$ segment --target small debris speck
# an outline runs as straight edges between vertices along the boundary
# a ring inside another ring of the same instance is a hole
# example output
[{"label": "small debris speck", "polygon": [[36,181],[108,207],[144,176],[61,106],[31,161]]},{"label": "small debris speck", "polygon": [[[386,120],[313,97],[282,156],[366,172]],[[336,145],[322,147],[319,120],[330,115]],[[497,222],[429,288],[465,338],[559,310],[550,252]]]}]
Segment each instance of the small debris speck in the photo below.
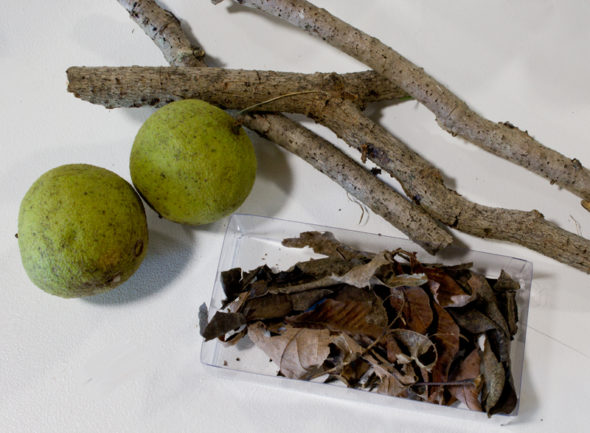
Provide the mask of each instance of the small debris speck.
[{"label": "small debris speck", "polygon": [[239,356],[238,358],[237,356],[236,361],[238,361],[239,363],[240,359]]},{"label": "small debris speck", "polygon": [[228,363],[225,359],[223,362],[224,367],[225,366],[229,365],[228,364]]}]

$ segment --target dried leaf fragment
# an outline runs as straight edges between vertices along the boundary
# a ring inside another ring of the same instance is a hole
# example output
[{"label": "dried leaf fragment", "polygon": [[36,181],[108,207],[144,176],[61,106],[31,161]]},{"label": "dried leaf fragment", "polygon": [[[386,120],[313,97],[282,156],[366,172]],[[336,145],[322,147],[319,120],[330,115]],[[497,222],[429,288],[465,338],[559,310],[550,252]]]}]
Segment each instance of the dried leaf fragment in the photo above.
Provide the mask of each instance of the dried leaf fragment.
[{"label": "dried leaf fragment", "polygon": [[420,287],[407,287],[405,288],[399,288],[391,290],[391,295],[389,299],[391,305],[398,313],[403,321],[403,327],[420,333],[425,334],[433,320],[433,311],[430,305],[430,299],[426,292]]},{"label": "dried leaf fragment", "polygon": [[426,274],[422,273],[418,273],[416,274],[404,274],[392,276],[386,279],[381,281],[381,285],[382,284],[391,289],[405,286],[414,287],[418,287],[428,282],[428,278]]},{"label": "dried leaf fragment", "polygon": [[[449,371],[452,364],[459,349],[459,345],[460,329],[451,316],[446,310],[436,303],[434,303],[434,307],[437,318],[437,325],[436,332],[432,337],[436,347],[438,355],[438,359],[432,370],[432,382],[447,382],[449,377]],[[446,403],[443,386],[433,386],[430,392],[429,401],[441,404]]]},{"label": "dried leaf fragment", "polygon": [[330,353],[329,345],[331,341],[330,332],[325,329],[316,329],[294,328],[287,325],[282,333],[276,336],[271,336],[262,322],[256,322],[248,326],[248,337],[272,359],[279,367],[281,374],[289,378],[304,379],[320,367]]},{"label": "dried leaf fragment", "polygon": [[423,270],[429,279],[437,283],[436,285],[429,285],[435,300],[441,307],[460,307],[466,305],[474,299],[473,293],[467,293],[449,273],[445,272],[444,268],[438,267],[428,267]]},{"label": "dried leaf fragment", "polygon": [[475,348],[470,354],[461,361],[457,371],[451,378],[452,381],[472,380],[474,383],[460,386],[453,386],[449,387],[449,391],[453,396],[466,405],[470,410],[481,411],[482,407],[479,399],[482,383],[480,379],[481,357],[479,348]]},{"label": "dried leaf fragment", "polygon": [[368,302],[348,301],[340,301],[333,299],[325,299],[312,310],[298,315],[286,318],[286,322],[299,327],[304,326],[312,328],[324,328],[333,331],[343,331],[354,334],[364,334],[375,338],[380,336],[383,332],[383,327],[375,323],[369,318],[372,311],[372,307]]},{"label": "dried leaf fragment", "polygon": [[202,334],[206,341],[223,336],[227,333],[238,328],[247,323],[247,321],[244,315],[240,313],[232,313],[217,311],[202,332]]},{"label": "dried leaf fragment", "polygon": [[369,258],[374,255],[371,253],[363,252],[344,244],[337,240],[331,232],[326,232],[310,231],[301,233],[298,238],[292,238],[284,239],[282,243],[284,246],[298,248],[311,247],[316,253],[332,257],[337,257],[349,260],[353,258]]},{"label": "dried leaf fragment", "polygon": [[395,338],[398,345],[406,348],[408,352],[410,360],[414,361],[419,367],[424,369],[427,371],[431,371],[436,362],[438,357],[437,350],[431,339],[424,335],[414,331],[403,329],[394,329],[390,334]]},{"label": "dried leaf fragment", "polygon": [[[207,339],[217,337],[231,345],[246,335],[278,365],[280,374],[286,377],[307,380],[322,378],[327,382],[337,380],[351,387],[446,405],[462,402],[471,410],[485,410],[488,414],[512,412],[517,402],[510,369],[510,345],[517,323],[516,296],[519,284],[504,272],[496,279],[490,279],[471,270],[471,263],[451,266],[421,264],[416,254],[399,249],[374,253],[364,252],[341,243],[331,233],[307,232],[296,238],[285,239],[284,244],[297,247],[310,246],[317,252],[328,256],[300,262],[283,271],[273,271],[266,264],[245,273],[237,267],[222,274],[228,312],[218,312],[204,329]],[[479,350],[481,337],[485,338],[484,350]]]},{"label": "dried leaf fragment", "polygon": [[506,320],[511,336],[515,335],[518,329],[517,325],[518,317],[516,294],[521,285],[503,270],[502,270],[499,277],[493,287],[499,307]]},{"label": "dried leaf fragment", "polygon": [[496,297],[486,278],[482,275],[472,273],[467,283],[479,299],[483,300],[483,306],[485,314],[493,321],[495,322],[498,328],[507,335],[510,335],[508,325],[498,306]]},{"label": "dried leaf fragment", "polygon": [[501,363],[496,357],[492,350],[488,339],[486,339],[484,344],[483,361],[483,374],[485,381],[484,404],[485,411],[489,414],[499,401],[503,391],[506,377],[504,368]]}]

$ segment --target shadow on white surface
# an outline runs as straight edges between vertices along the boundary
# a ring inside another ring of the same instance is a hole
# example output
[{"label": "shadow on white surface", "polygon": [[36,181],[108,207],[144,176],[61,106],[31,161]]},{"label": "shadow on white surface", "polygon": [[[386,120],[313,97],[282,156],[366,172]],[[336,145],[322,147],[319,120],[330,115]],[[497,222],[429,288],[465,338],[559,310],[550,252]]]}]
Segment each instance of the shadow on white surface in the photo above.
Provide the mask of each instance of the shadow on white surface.
[{"label": "shadow on white surface", "polygon": [[208,53],[207,47],[203,46],[195,35],[189,22],[177,16],[181,23],[181,27],[189,40],[193,46],[197,46],[202,48],[206,54],[204,59],[207,66],[212,67],[225,67],[228,65],[220,59],[222,58],[213,56]]},{"label": "shadow on white surface", "polygon": [[380,101],[369,104],[364,111],[365,115],[374,122],[383,125],[384,111],[391,107],[401,104],[405,102],[409,104],[416,104],[416,100],[402,101],[397,102],[389,100],[383,100],[385,101]]},{"label": "shadow on white surface", "polygon": [[251,131],[247,130],[249,136],[253,143],[255,149],[257,160],[257,167],[256,180],[253,188],[250,194],[243,204],[239,209],[239,212],[265,215],[270,216],[277,215],[291,195],[293,184],[293,177],[292,170],[287,159],[287,154],[275,144],[267,140],[260,137]]},{"label": "shadow on white surface", "polygon": [[[103,305],[123,304],[139,301],[144,298],[151,296],[169,286],[189,263],[193,254],[193,247],[189,241],[182,242],[174,237],[162,232],[151,229],[149,233],[149,245],[147,254],[142,264],[136,273],[127,281],[120,286],[108,292],[82,299],[92,304]],[[187,230],[192,242],[193,234]]]},{"label": "shadow on white surface", "polygon": [[539,405],[540,407],[539,396],[533,386],[533,381],[529,371],[530,359],[525,359],[525,361],[521,385],[521,394],[519,404],[519,411],[518,416],[513,419],[507,418],[507,422],[500,424],[504,426],[532,423],[539,420],[540,417],[538,411]]},{"label": "shadow on white surface", "polygon": [[[157,66],[166,64],[165,60],[160,51],[138,26],[128,18],[128,14],[123,8],[119,8],[116,16],[110,16],[106,10],[95,13],[90,12],[85,16],[78,18],[69,25],[69,37],[78,44],[82,52],[88,57],[86,61],[79,55],[76,62],[90,66],[97,65],[148,65]],[[105,45],[104,41],[112,38],[118,41],[116,47]]]},{"label": "shadow on white surface", "polygon": [[153,107],[149,106],[142,106],[144,107],[130,108],[121,108],[117,109],[124,113],[124,114],[136,124],[138,125],[137,129],[139,130],[140,126],[157,110]]}]

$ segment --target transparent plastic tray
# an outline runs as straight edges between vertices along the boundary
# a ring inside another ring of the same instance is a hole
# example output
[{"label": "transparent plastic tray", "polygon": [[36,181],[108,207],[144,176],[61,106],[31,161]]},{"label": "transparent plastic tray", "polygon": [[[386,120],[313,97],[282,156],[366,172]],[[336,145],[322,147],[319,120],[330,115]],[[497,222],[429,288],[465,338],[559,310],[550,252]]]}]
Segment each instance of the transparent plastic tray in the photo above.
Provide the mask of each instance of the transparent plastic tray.
[{"label": "transparent plastic tray", "polygon": [[[284,270],[300,261],[320,257],[309,248],[287,248],[280,243],[284,238],[297,236],[304,231],[331,231],[339,241],[363,250],[376,252],[399,248],[418,253],[418,259],[423,262],[451,264],[473,262],[473,270],[496,279],[502,269],[520,283],[517,300],[519,317],[518,330],[511,345],[511,365],[515,388],[519,403],[523,367],[528,305],[533,272],[532,263],[517,258],[451,247],[445,249],[444,254],[432,256],[410,240],[325,226],[252,215],[236,214],[231,217],[224,239],[209,308],[209,320],[220,307],[224,294],[220,279],[220,272],[240,266],[245,272],[266,263],[274,270]],[[343,398],[406,409],[433,412],[444,415],[478,417],[466,408],[459,406],[443,407],[435,404],[384,395],[362,390],[348,388],[337,382],[328,384],[290,379],[277,376],[278,368],[263,351],[258,348],[246,336],[235,345],[227,345],[217,339],[202,343],[201,362],[223,377],[237,379],[251,380],[259,383],[290,388],[336,398]],[[509,415],[516,416],[518,407]]]}]

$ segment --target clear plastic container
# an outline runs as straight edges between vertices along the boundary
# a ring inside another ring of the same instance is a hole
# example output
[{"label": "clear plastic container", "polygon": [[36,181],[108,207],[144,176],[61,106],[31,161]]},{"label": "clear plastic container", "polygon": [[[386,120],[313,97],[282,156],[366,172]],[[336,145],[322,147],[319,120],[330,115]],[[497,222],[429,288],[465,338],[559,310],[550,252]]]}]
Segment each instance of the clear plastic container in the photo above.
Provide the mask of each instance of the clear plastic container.
[{"label": "clear plastic container", "polygon": [[[231,218],[225,235],[209,308],[209,320],[220,307],[225,296],[219,276],[221,272],[238,266],[247,271],[266,263],[274,270],[284,270],[300,261],[321,257],[308,248],[286,248],[280,243],[284,238],[296,237],[303,231],[331,231],[339,241],[363,250],[376,252],[400,248],[417,253],[420,262],[454,264],[473,262],[473,270],[492,278],[497,278],[502,270],[506,271],[511,277],[520,283],[517,300],[519,318],[518,330],[511,345],[511,365],[515,389],[519,402],[523,368],[527,318],[533,270],[532,263],[516,258],[452,247],[446,248],[443,254],[432,256],[410,240],[331,227],[253,215],[235,214]],[[328,384],[290,379],[277,376],[278,368],[263,351],[258,348],[245,336],[235,345],[227,345],[216,339],[203,343],[201,350],[201,363],[214,368],[214,372],[225,378],[252,380],[259,383],[296,389],[322,395],[414,410],[434,412],[444,415],[457,415],[470,417],[474,413],[461,406],[449,407],[379,394],[363,390],[350,389],[337,382]],[[485,418],[485,414],[475,413],[475,417]],[[518,407],[509,416],[516,416]]]}]

